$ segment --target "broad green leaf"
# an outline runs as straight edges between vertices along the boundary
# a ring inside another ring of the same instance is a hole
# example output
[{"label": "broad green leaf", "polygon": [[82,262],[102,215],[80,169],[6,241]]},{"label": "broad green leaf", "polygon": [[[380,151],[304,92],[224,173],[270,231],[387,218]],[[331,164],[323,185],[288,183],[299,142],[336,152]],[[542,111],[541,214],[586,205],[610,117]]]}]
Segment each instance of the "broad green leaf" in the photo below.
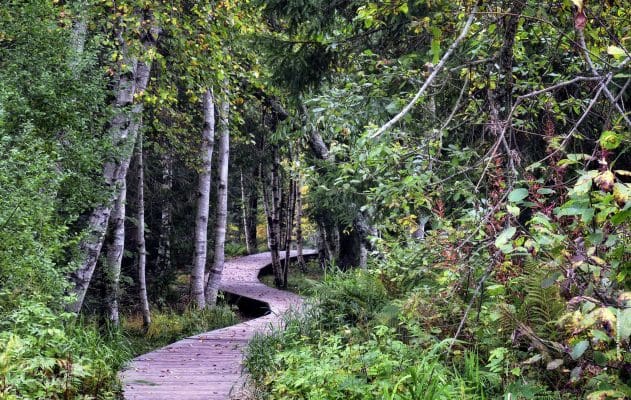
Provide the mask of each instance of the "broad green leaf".
[{"label": "broad green leaf", "polygon": [[508,200],[512,202],[517,202],[521,201],[527,197],[528,197],[528,189],[524,188],[518,188],[511,191],[511,192],[508,197]]},{"label": "broad green leaf", "polygon": [[513,237],[516,232],[516,227],[509,227],[499,234],[495,241],[495,246],[499,248],[502,247],[507,244],[509,240]]},{"label": "broad green leaf", "polygon": [[573,346],[570,355],[573,360],[576,360],[582,356],[588,348],[590,343],[586,340],[584,340],[577,343],[577,344]]},{"label": "broad green leaf", "polygon": [[516,217],[518,217],[520,214],[520,208],[516,206],[509,204],[507,206],[507,211],[512,215]]},{"label": "broad green leaf", "polygon": [[620,146],[622,142],[621,136],[616,133],[612,131],[603,131],[599,139],[599,142],[602,147],[608,150],[613,150]]}]

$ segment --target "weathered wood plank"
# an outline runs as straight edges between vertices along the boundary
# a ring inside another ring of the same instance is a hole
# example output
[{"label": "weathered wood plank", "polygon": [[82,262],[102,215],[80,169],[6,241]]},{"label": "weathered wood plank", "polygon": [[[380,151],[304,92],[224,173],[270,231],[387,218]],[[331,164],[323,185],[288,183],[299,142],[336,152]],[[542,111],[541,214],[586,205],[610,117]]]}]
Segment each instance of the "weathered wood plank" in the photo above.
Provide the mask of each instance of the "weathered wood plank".
[{"label": "weathered wood plank", "polygon": [[[155,400],[228,400],[235,385],[243,379],[243,350],[256,333],[264,332],[281,323],[281,316],[291,308],[299,308],[302,304],[302,298],[292,293],[280,291],[266,286],[259,282],[258,277],[260,270],[271,264],[271,253],[262,253],[226,261],[221,286],[221,291],[261,301],[268,305],[269,311],[267,315],[232,326],[192,336],[138,357],[132,361],[120,374],[123,385],[123,395],[126,400],[150,399]],[[305,255],[312,255],[314,251],[304,251]]]}]

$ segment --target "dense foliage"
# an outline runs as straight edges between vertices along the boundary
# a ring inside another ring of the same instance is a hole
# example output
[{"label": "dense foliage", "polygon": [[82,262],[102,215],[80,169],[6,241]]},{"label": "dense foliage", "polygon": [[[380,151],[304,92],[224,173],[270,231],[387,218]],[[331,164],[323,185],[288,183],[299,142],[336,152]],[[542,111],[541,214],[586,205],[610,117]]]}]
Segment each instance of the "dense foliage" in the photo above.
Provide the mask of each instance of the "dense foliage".
[{"label": "dense foliage", "polygon": [[[0,398],[115,398],[117,369],[133,354],[196,332],[237,322],[233,310],[225,305],[204,309],[215,301],[203,287],[205,272],[220,278],[223,257],[272,249],[274,285],[314,295],[307,313],[289,318],[285,330],[253,342],[247,363],[261,397],[332,399],[572,398],[619,399],[631,397],[631,217],[630,8],[628,0],[544,2],[531,0],[451,1],[293,1],[5,0],[0,9]],[[293,279],[277,255],[305,242],[317,248],[323,281],[314,285],[306,277],[314,267],[299,260],[300,275]],[[214,137],[230,138],[229,176],[222,184],[215,163]],[[222,225],[221,203],[214,195],[227,190],[227,225]]]}]

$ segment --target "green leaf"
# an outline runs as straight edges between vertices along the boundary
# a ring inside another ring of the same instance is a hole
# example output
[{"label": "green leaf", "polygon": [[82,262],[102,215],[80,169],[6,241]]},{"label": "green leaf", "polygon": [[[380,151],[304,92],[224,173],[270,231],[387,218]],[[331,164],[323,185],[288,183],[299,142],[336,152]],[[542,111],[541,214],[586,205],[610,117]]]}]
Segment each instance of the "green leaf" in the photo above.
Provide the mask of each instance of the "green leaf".
[{"label": "green leaf", "polygon": [[537,190],[537,193],[540,194],[545,195],[557,193],[552,189],[546,188],[541,188]]},{"label": "green leaf", "polygon": [[622,142],[621,136],[616,133],[612,131],[604,131],[601,135],[599,141],[600,145],[604,148],[608,150],[613,150],[619,147]]},{"label": "green leaf", "polygon": [[507,211],[512,215],[516,217],[518,217],[520,214],[520,208],[516,206],[509,204],[507,206]]},{"label": "green leaf", "polygon": [[573,360],[576,360],[582,356],[588,348],[589,347],[589,343],[587,340],[583,340],[573,346],[572,350],[570,354],[570,355]]},{"label": "green leaf", "polygon": [[494,243],[496,247],[500,248],[506,245],[516,232],[516,227],[509,227],[499,234]]},{"label": "green leaf", "polygon": [[519,202],[523,200],[527,197],[528,197],[528,189],[524,188],[518,188],[511,191],[511,192],[508,197],[508,200],[512,202]]},{"label": "green leaf", "polygon": [[625,51],[621,48],[617,46],[610,45],[607,49],[607,53],[617,59],[620,58],[624,57],[626,55]]}]

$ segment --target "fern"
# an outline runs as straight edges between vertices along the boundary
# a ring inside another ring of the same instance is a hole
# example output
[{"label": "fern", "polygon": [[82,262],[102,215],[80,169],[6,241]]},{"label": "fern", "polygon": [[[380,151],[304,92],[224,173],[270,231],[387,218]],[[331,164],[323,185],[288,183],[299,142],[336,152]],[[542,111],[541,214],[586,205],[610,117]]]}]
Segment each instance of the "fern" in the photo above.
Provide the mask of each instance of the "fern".
[{"label": "fern", "polygon": [[541,285],[547,275],[546,270],[541,270],[539,266],[530,264],[526,266],[526,273],[520,278],[523,292],[525,295],[523,302],[517,311],[517,319],[523,323],[531,327],[537,335],[554,340],[557,334],[555,327],[555,323],[561,316],[565,308],[564,304],[555,285],[545,288]]}]

